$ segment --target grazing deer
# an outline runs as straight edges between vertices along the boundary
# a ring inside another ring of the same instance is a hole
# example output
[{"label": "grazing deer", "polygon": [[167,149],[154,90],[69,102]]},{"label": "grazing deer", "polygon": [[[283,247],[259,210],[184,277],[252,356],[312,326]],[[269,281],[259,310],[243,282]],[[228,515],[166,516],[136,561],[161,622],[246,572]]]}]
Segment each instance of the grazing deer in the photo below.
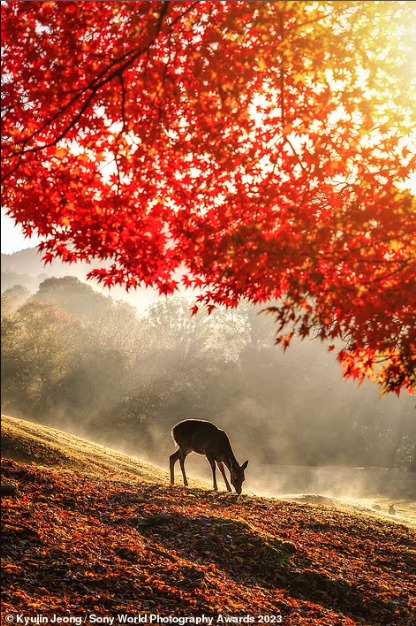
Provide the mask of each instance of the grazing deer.
[{"label": "grazing deer", "polygon": [[205,454],[211,467],[213,476],[213,490],[218,491],[216,477],[216,463],[224,479],[227,490],[231,493],[231,488],[224,471],[224,463],[230,472],[231,482],[237,493],[241,494],[243,483],[245,479],[245,470],[249,461],[245,461],[240,467],[233,453],[227,434],[209,421],[188,419],[176,424],[172,430],[173,438],[179,449],[170,456],[170,484],[174,485],[174,464],[179,460],[185,486],[189,486],[185,471],[185,460],[187,455],[192,452],[200,454]]}]

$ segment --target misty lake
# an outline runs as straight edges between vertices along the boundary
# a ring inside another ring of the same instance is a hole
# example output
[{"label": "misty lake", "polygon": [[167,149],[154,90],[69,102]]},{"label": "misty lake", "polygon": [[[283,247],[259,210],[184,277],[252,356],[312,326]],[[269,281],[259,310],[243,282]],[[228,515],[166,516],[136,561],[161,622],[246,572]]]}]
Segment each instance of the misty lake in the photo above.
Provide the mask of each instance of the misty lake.
[{"label": "misty lake", "polygon": [[305,466],[251,465],[246,474],[245,493],[290,499],[308,502],[353,507],[371,514],[386,516],[399,522],[406,521],[416,525],[416,473],[397,469],[381,468],[353,468],[334,466],[311,467]]},{"label": "misty lake", "polygon": [[252,465],[247,471],[246,487],[255,491],[267,492],[271,495],[286,493],[313,493],[359,497],[366,497],[385,496],[394,499],[406,498],[416,502],[416,473],[402,470],[385,468],[351,468],[339,466],[290,466],[268,465]]}]

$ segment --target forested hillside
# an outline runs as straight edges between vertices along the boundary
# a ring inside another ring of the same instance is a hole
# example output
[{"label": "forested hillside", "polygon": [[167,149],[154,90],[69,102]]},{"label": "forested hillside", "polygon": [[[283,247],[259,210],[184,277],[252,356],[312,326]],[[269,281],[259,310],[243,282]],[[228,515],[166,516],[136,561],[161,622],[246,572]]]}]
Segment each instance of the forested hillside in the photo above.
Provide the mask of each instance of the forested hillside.
[{"label": "forested hillside", "polygon": [[215,421],[231,432],[238,452],[249,450],[249,458],[259,463],[298,464],[336,464],[414,468],[414,444],[416,433],[412,398],[407,396],[380,398],[379,389],[370,385],[359,388],[354,383],[341,381],[334,357],[317,340],[296,343],[285,353],[273,344],[274,327],[270,318],[252,306],[243,306],[235,311],[218,311],[211,315],[201,312],[196,316],[190,316],[190,301],[179,298],[158,302],[139,315],[135,308],[102,295],[74,277],[47,278],[33,295],[16,286],[5,291],[2,296],[2,411],[67,429],[163,463],[173,449],[169,432],[174,423],[185,418],[200,418]]}]

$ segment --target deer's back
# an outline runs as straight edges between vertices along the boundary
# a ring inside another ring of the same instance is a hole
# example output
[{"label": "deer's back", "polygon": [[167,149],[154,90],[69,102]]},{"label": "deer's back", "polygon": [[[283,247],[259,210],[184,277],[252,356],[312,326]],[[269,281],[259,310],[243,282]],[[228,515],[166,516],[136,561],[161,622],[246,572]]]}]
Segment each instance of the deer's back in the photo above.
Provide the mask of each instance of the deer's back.
[{"label": "deer's back", "polygon": [[180,448],[186,452],[193,451],[202,454],[210,452],[217,456],[228,451],[229,446],[229,442],[227,434],[212,423],[204,420],[191,420],[185,420],[175,425],[172,430],[172,435],[174,440]]}]

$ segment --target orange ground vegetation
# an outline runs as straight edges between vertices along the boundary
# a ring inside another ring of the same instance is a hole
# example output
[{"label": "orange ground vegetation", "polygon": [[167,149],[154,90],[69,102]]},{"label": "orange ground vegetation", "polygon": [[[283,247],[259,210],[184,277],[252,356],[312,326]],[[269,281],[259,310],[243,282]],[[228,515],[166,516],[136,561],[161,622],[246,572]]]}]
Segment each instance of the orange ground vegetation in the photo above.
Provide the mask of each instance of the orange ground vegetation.
[{"label": "orange ground vegetation", "polygon": [[2,529],[3,539],[3,576],[2,607],[3,615],[81,616],[88,622],[90,615],[106,617],[122,614],[132,617],[154,614],[162,616],[212,616],[216,625],[218,615],[240,617],[277,616],[270,621],[290,625],[369,625],[410,626],[416,610],[415,596],[416,543],[414,530],[404,526],[356,514],[350,514],[315,505],[303,505],[270,499],[156,485],[128,482],[109,472],[104,479],[60,468],[49,468],[2,459],[2,478],[13,487],[3,501]]}]

